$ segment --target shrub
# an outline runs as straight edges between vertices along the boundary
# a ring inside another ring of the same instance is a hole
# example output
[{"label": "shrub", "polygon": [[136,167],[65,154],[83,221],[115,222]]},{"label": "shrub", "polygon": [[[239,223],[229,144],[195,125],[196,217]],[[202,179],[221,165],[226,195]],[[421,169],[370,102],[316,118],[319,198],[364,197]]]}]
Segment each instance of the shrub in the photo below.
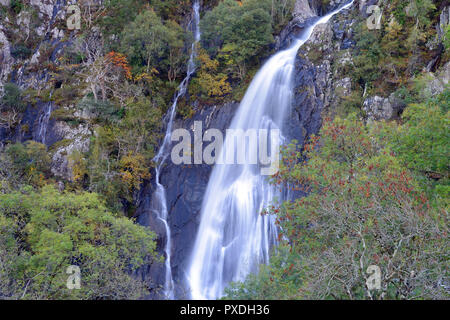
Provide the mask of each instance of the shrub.
[{"label": "shrub", "polygon": [[[113,299],[137,299],[148,293],[144,281],[132,277],[132,272],[144,264],[159,260],[155,252],[155,235],[149,229],[137,225],[125,218],[115,217],[105,206],[95,193],[59,193],[54,187],[48,186],[36,193],[29,188],[9,194],[0,195],[0,280],[0,298],[5,299],[90,299],[94,300]],[[79,290],[71,290],[66,287],[69,275],[65,272],[70,265],[79,266],[81,273],[81,286]]]}]

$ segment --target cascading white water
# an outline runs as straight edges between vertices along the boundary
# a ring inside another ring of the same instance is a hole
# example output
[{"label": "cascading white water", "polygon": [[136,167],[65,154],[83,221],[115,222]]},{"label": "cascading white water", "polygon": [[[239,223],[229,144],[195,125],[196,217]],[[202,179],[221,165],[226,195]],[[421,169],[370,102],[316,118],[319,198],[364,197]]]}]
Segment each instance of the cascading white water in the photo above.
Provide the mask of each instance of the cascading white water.
[{"label": "cascading white water", "polygon": [[[266,177],[260,175],[257,165],[216,165],[211,174],[202,206],[201,221],[187,272],[187,280],[190,287],[192,299],[215,299],[221,296],[226,285],[232,281],[243,281],[250,272],[256,271],[259,264],[269,262],[269,249],[276,244],[277,230],[272,216],[261,216],[261,211],[281,193],[268,183]],[[290,111],[293,86],[292,80],[295,58],[299,49],[310,37],[316,25],[327,22],[333,15],[353,4],[352,2],[320,18],[311,26],[305,29],[300,37],[287,49],[278,53],[268,60],[255,77],[249,87],[231,124],[230,129],[268,129],[278,128],[283,132],[283,122]],[[227,135],[222,152],[227,154],[229,146],[234,146]]]},{"label": "cascading white water", "polygon": [[[47,130],[51,114],[53,105],[53,101],[52,103],[51,101],[46,104],[44,112],[40,115],[38,123],[38,135],[36,140],[45,145],[46,141]],[[51,95],[50,93],[50,97],[51,99]]]},{"label": "cascading white water", "polygon": [[169,225],[167,221],[168,213],[166,195],[166,191],[164,187],[160,182],[160,175],[161,169],[165,162],[170,152],[169,148],[171,143],[171,138],[173,122],[176,114],[177,105],[179,98],[183,96],[186,92],[189,81],[196,68],[195,60],[196,56],[196,45],[199,41],[201,35],[199,26],[200,18],[200,4],[196,0],[193,5],[194,40],[191,47],[191,52],[187,67],[187,74],[179,86],[178,90],[168,114],[167,126],[165,136],[161,146],[157,154],[153,160],[156,164],[155,173],[155,179],[156,189],[152,196],[151,207],[152,211],[164,225],[166,234],[165,255],[166,253],[165,264],[165,273],[164,296],[168,299],[174,299],[174,285],[171,268],[171,233]]}]

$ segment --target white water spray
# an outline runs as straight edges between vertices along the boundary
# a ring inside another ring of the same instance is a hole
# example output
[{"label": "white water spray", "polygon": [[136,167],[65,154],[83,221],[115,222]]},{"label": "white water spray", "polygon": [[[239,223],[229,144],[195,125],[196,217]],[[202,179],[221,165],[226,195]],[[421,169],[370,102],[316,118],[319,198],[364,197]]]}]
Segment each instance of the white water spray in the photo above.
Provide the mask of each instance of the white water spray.
[{"label": "white water spray", "polygon": [[[261,263],[268,263],[270,248],[277,243],[277,231],[274,216],[260,216],[262,210],[282,194],[269,184],[256,165],[216,165],[211,174],[202,206],[201,221],[187,272],[187,279],[193,299],[216,299],[223,295],[223,290],[230,281],[243,281],[249,273],[255,272]],[[301,46],[309,39],[316,25],[326,23],[336,13],[351,6],[354,1],[320,18],[311,26],[306,28],[300,37],[287,49],[278,53],[268,60],[255,77],[249,87],[231,124],[231,129],[280,129],[283,133],[283,123],[290,110],[292,99],[293,83],[292,78],[296,54]],[[222,151],[226,153],[230,143],[227,136]]]},{"label": "white water spray", "polygon": [[[47,130],[50,118],[52,111],[53,102],[50,101],[46,103],[45,110],[43,110],[43,112],[40,116],[38,122],[38,132],[37,139],[35,139],[43,144],[47,143],[46,142]],[[51,95],[50,93],[50,97],[51,99]]]},{"label": "white water spray", "polygon": [[151,209],[152,211],[164,225],[166,233],[166,242],[164,251],[166,255],[165,262],[165,271],[164,296],[168,299],[174,299],[174,283],[171,268],[171,231],[167,221],[168,215],[166,195],[166,191],[164,187],[160,182],[160,171],[170,153],[171,138],[173,122],[176,114],[178,99],[185,95],[189,81],[196,68],[195,62],[196,54],[196,46],[201,36],[199,27],[200,17],[200,6],[198,1],[195,1],[193,7],[194,39],[191,48],[191,52],[187,67],[187,74],[179,86],[178,90],[168,114],[167,126],[165,136],[161,146],[157,154],[153,160],[157,164],[155,170],[155,175],[156,191],[152,194]]}]

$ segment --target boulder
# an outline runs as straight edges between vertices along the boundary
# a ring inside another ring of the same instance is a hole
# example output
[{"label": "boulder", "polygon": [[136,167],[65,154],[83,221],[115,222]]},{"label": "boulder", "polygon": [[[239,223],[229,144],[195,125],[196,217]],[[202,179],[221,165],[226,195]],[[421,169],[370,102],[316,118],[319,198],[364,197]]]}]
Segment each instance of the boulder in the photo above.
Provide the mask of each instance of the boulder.
[{"label": "boulder", "polygon": [[312,8],[308,0],[297,0],[295,3],[293,13],[293,17],[298,20],[296,21],[303,22],[307,20],[307,19],[318,15],[317,12],[317,8],[313,6]]},{"label": "boulder", "polygon": [[425,74],[429,79],[424,89],[424,96],[435,96],[441,94],[444,90],[446,86],[448,86],[450,78],[450,62],[447,62],[442,68],[435,73],[429,72]]},{"label": "boulder", "polygon": [[397,98],[395,94],[390,94],[389,98],[385,98],[378,96],[370,97],[365,100],[362,108],[366,115],[366,120],[370,121],[391,120],[397,118],[398,118],[406,106],[401,99]]}]

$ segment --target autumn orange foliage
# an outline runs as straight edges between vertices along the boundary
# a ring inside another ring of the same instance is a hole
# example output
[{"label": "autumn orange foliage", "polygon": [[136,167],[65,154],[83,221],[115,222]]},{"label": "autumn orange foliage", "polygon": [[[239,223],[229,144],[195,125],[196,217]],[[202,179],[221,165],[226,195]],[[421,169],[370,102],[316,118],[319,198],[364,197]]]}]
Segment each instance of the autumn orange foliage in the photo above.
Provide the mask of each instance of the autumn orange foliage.
[{"label": "autumn orange foliage", "polygon": [[115,52],[116,51],[111,51],[106,55],[107,60],[117,67],[118,67],[124,71],[125,77],[129,80],[133,79],[132,78],[131,67],[130,67],[126,58],[123,54]]}]

